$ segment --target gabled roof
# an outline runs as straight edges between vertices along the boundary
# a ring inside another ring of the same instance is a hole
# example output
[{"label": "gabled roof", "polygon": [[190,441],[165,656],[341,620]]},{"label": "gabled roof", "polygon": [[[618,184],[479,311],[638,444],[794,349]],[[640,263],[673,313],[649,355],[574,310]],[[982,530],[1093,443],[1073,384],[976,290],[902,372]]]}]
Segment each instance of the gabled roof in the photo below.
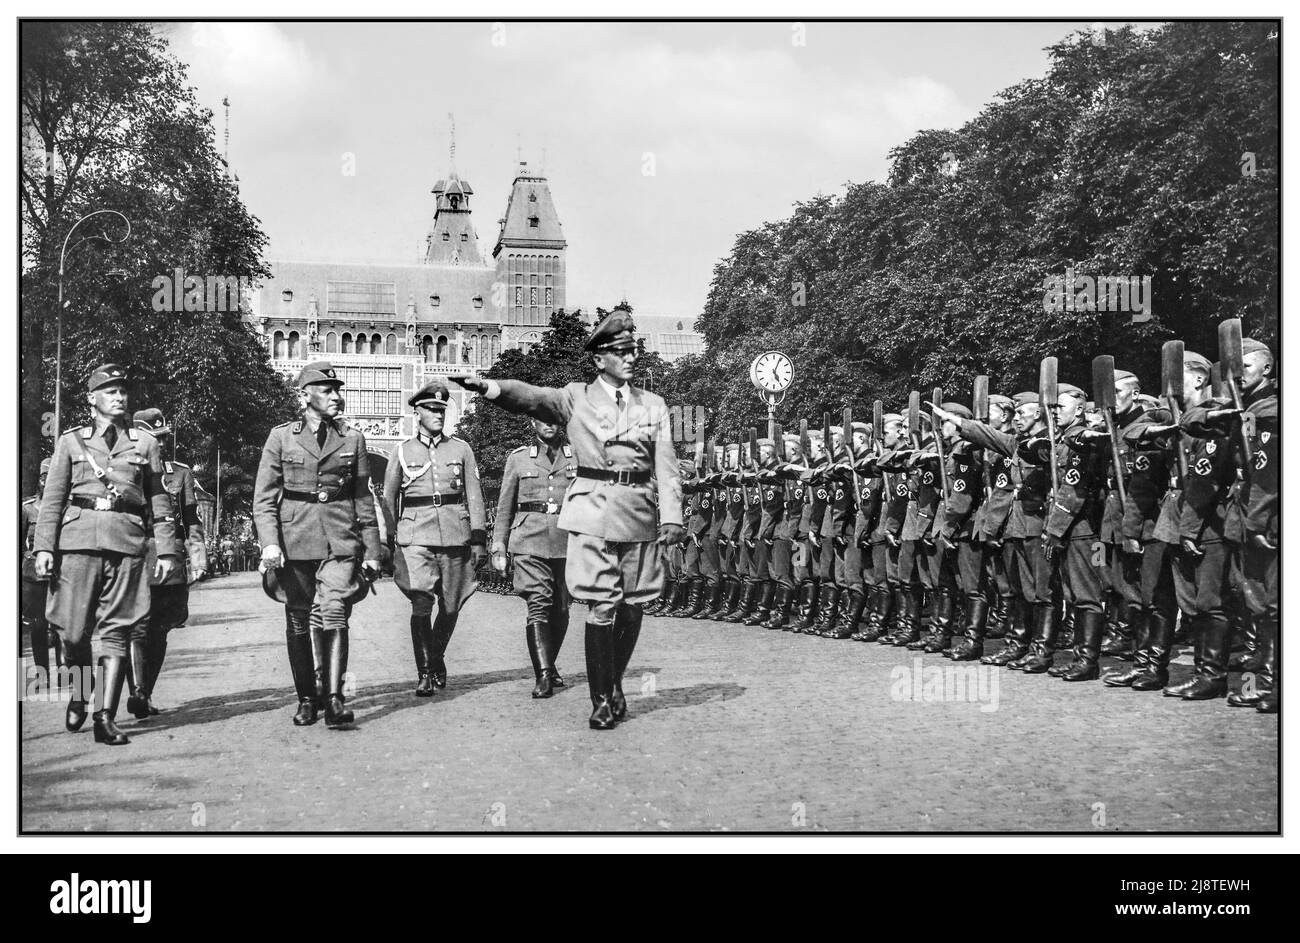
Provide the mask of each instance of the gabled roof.
[{"label": "gabled roof", "polygon": [[503,247],[527,247],[562,248],[567,245],[549,189],[547,177],[528,173],[522,164],[520,174],[515,178],[493,255],[497,256]]}]

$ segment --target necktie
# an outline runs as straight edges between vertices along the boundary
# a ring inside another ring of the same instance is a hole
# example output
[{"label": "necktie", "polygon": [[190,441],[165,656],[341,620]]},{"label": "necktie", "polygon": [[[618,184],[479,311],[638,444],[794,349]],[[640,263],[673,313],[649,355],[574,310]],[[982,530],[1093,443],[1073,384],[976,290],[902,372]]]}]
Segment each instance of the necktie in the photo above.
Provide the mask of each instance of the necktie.
[{"label": "necktie", "polygon": [[316,439],[319,447],[323,447],[328,436],[329,426],[323,419],[318,426],[316,433]]},{"label": "necktie", "polygon": [[117,438],[117,428],[115,424],[111,423],[105,428],[103,435],[104,440],[110,452],[114,448]]},{"label": "necktie", "polygon": [[617,408],[621,413],[623,406],[623,396],[620,389],[619,391],[616,391],[615,399]]}]

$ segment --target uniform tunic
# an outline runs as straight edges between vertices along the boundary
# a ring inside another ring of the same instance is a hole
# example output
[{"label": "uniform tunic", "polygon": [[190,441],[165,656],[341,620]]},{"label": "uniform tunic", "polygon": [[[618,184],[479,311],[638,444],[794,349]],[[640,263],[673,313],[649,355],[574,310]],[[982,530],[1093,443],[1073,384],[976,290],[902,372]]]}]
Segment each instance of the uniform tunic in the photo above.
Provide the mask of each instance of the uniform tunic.
[{"label": "uniform tunic", "polygon": [[546,445],[536,443],[513,450],[506,459],[496,514],[492,550],[494,554],[508,552],[512,555],[514,588],[526,601],[528,623],[549,622],[559,609],[567,613],[570,600],[565,582],[565,558],[568,537],[558,526],[560,507],[569,483],[576,478],[577,465],[570,445],[564,444],[548,457]]}]

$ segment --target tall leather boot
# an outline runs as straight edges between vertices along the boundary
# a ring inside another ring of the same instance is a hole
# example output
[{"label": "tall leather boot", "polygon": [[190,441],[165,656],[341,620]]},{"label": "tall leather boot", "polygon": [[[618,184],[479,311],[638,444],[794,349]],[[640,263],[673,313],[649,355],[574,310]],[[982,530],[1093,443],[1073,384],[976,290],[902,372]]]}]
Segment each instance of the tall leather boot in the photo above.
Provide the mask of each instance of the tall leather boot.
[{"label": "tall leather boot", "polygon": [[1173,648],[1174,620],[1173,613],[1152,610],[1146,614],[1146,650],[1144,654],[1145,673],[1131,684],[1132,690],[1145,691],[1161,690],[1168,682],[1168,667]]},{"label": "tall leather boot", "polygon": [[927,629],[927,635],[908,645],[908,649],[932,654],[944,651],[951,643],[956,611],[956,599],[949,587],[937,587],[932,596],[931,614]]},{"label": "tall leather boot", "polygon": [[696,618],[704,608],[706,603],[705,596],[706,582],[703,577],[695,577],[690,582],[689,589],[685,604],[678,615],[682,618]]},{"label": "tall leather boot", "polygon": [[656,615],[661,611],[669,607],[679,581],[673,577],[665,580],[660,595],[644,608],[645,614]]},{"label": "tall leather boot", "polygon": [[[1261,615],[1253,617],[1259,634],[1260,647],[1263,656],[1258,675],[1267,677],[1257,678],[1257,687],[1264,692],[1255,705],[1258,713],[1278,713],[1280,706],[1280,662],[1278,656],[1278,623],[1275,615]],[[1262,689],[1266,683],[1267,691]]]},{"label": "tall leather boot", "polygon": [[1030,634],[1029,604],[1019,597],[1012,597],[1008,604],[1007,619],[1003,647],[997,652],[983,656],[980,660],[982,664],[1005,666],[1027,654],[1029,650]]},{"label": "tall leather boot", "polygon": [[21,623],[23,632],[29,637],[32,650],[33,663],[44,670],[47,679],[51,679],[49,654],[50,644],[50,635],[47,622],[44,618],[34,619],[22,618]]},{"label": "tall leather boot", "polygon": [[907,647],[921,638],[922,630],[921,620],[922,604],[921,592],[920,588],[907,588],[904,594],[904,612],[898,623],[898,629],[893,636],[888,637],[888,644],[898,647]]},{"label": "tall leather boot", "polygon": [[763,625],[770,630],[782,630],[788,623],[795,598],[795,588],[777,584],[774,601],[772,605],[770,619]]},{"label": "tall leather boot", "polygon": [[1148,652],[1151,642],[1151,612],[1134,606],[1130,615],[1130,624],[1134,631],[1135,646],[1132,666],[1128,671],[1107,673],[1103,678],[1103,684],[1109,687],[1130,687],[1139,679],[1148,675]]},{"label": "tall leather boot", "polygon": [[145,666],[146,678],[144,688],[144,700],[150,716],[158,715],[161,711],[152,701],[152,695],[167,653],[169,630],[161,627],[150,624],[147,632],[145,648]]},{"label": "tall leather boot", "polygon": [[65,657],[69,670],[72,693],[65,715],[65,727],[70,732],[76,732],[80,730],[88,716],[87,701],[93,696],[95,673],[92,669],[92,658],[91,639],[88,635],[77,644],[66,646]]},{"label": "tall leather boot", "polygon": [[1102,654],[1110,655],[1126,661],[1132,660],[1134,656],[1134,635],[1133,614],[1123,599],[1117,595],[1112,595],[1111,600],[1107,607],[1107,619],[1102,646]]},{"label": "tall leather boot", "polygon": [[316,702],[316,678],[309,616],[308,612],[286,611],[286,645],[289,663],[299,704],[293,719],[294,726],[307,726],[315,723],[318,718]]},{"label": "tall leather boot", "polygon": [[558,658],[569,627],[569,618],[568,603],[563,606],[556,605],[552,607],[551,616],[548,622],[548,649],[552,664],[552,688],[565,688],[567,684],[558,670]]},{"label": "tall leather boot", "polygon": [[746,580],[741,586],[740,599],[730,612],[723,616],[723,622],[745,622],[754,612],[754,606],[758,605],[759,593],[763,593],[763,584],[755,580]]},{"label": "tall leather boot", "polygon": [[549,650],[549,636],[547,623],[543,621],[530,621],[526,627],[527,646],[535,674],[535,685],[531,696],[536,699],[553,697],[553,683],[554,667]]},{"label": "tall leather boot", "polygon": [[1259,619],[1248,611],[1242,611],[1238,619],[1235,636],[1241,639],[1243,646],[1242,650],[1231,655],[1229,663],[1229,671],[1258,672],[1262,670],[1262,663],[1264,656],[1258,624]]},{"label": "tall leather boot", "polygon": [[842,587],[835,583],[831,583],[822,589],[822,599],[819,606],[820,611],[817,623],[805,634],[824,636],[832,635],[839,618],[840,601],[844,592]]},{"label": "tall leather boot", "polygon": [[748,626],[755,626],[764,625],[770,616],[776,591],[776,584],[772,581],[768,580],[759,583],[760,589],[758,593],[757,600],[751,614],[741,624]]},{"label": "tall leather boot", "polygon": [[346,674],[348,657],[348,637],[346,625],[328,630],[324,633],[328,660],[328,699],[324,717],[326,726],[333,728],[352,724],[354,720],[353,712],[346,708],[343,693],[344,675]]},{"label": "tall leather boot", "polygon": [[616,721],[623,721],[627,715],[626,699],[622,687],[622,680],[629,664],[641,630],[641,614],[637,607],[621,604],[616,608],[613,636],[613,672],[610,685],[611,689],[610,703],[613,716]]},{"label": "tall leather boot", "polygon": [[720,606],[727,591],[727,583],[725,578],[719,577],[717,582],[711,587],[706,587],[705,594],[705,603],[702,609],[692,618],[699,620],[712,619]]},{"label": "tall leather boot", "polygon": [[1072,649],[1075,643],[1075,631],[1076,615],[1073,607],[1066,607],[1063,617],[1058,609],[1058,617],[1061,621],[1058,630],[1057,650]]},{"label": "tall leather boot", "polygon": [[418,697],[428,697],[433,695],[435,691],[431,675],[432,639],[431,616],[412,614],[410,618],[410,632],[415,663],[417,670],[417,686],[413,694]]},{"label": "tall leather boot", "polygon": [[1102,638],[1106,625],[1106,618],[1103,612],[1083,610],[1076,614],[1076,659],[1061,676],[1062,680],[1069,682],[1076,682],[1094,680],[1099,677],[1099,661]]},{"label": "tall leather boot", "polygon": [[879,644],[890,645],[894,637],[904,628],[908,606],[907,599],[911,591],[910,587],[900,583],[891,584],[891,594],[893,601],[892,609],[884,624],[883,631],[876,639]]},{"label": "tall leather boot", "polygon": [[882,640],[890,628],[896,600],[900,598],[897,590],[887,583],[878,587],[879,596],[877,604],[873,609],[862,637],[863,642],[876,642]]},{"label": "tall leather boot", "polygon": [[1189,683],[1172,688],[1164,688],[1166,696],[1177,696],[1186,700],[1205,700],[1225,697],[1227,693],[1228,635],[1228,620],[1222,615],[1203,615],[1198,617],[1194,675]]},{"label": "tall leather boot", "polygon": [[309,624],[309,632],[313,657],[315,692],[313,704],[318,712],[326,710],[328,695],[328,664],[328,655],[323,632],[323,624],[318,604],[313,606],[310,611]]},{"label": "tall leather boot", "polygon": [[445,688],[447,680],[447,672],[444,656],[457,624],[458,616],[451,614],[440,608],[433,622],[433,631],[432,636],[433,644],[430,668],[434,687],[441,689]]},{"label": "tall leather boot", "polygon": [[995,593],[989,608],[986,626],[985,638],[990,639],[1004,638],[1008,629],[1008,623],[1013,597],[1009,594]]},{"label": "tall leather boot", "polygon": [[1053,665],[1060,625],[1054,604],[1049,603],[1036,605],[1033,611],[1033,636],[1028,653],[1023,656],[1008,663],[1007,667],[1014,670],[1021,670],[1028,674],[1046,673]]},{"label": "tall leather boot", "polygon": [[1055,665],[1048,670],[1048,674],[1053,677],[1061,677],[1075,662],[1080,660],[1082,655],[1082,634],[1080,630],[1079,611],[1072,606],[1067,609],[1063,622],[1058,643],[1058,649],[1064,649],[1068,647],[1071,651],[1071,659],[1063,664]]},{"label": "tall leather boot", "polygon": [[718,606],[711,617],[715,621],[725,621],[725,617],[739,603],[739,595],[743,590],[743,584],[737,577],[726,577],[724,591]]},{"label": "tall leather boot", "polygon": [[817,620],[817,611],[819,592],[819,584],[817,580],[809,579],[801,583],[797,617],[792,619],[788,629],[796,634],[809,630]]},{"label": "tall leather boot", "polygon": [[881,595],[879,587],[873,584],[865,587],[865,601],[862,613],[859,614],[859,623],[855,625],[849,637],[856,641],[866,641],[866,635],[870,630],[879,608]]},{"label": "tall leather boot", "polygon": [[861,589],[853,588],[848,593],[843,602],[842,612],[838,621],[823,633],[825,637],[842,640],[850,638],[856,631],[867,601],[867,596]]},{"label": "tall leather boot", "polygon": [[599,730],[614,729],[616,722],[611,705],[614,665],[613,636],[614,632],[613,626],[587,623],[585,627],[585,653],[588,682],[593,711],[589,719],[589,728]]},{"label": "tall leather boot", "polygon": [[943,654],[955,661],[970,661],[982,658],[984,647],[984,640],[990,608],[988,600],[985,596],[968,597],[966,608],[962,640]]},{"label": "tall leather boot", "polygon": [[670,603],[659,611],[659,615],[670,617],[680,617],[686,606],[690,588],[690,579],[679,579],[670,598]]},{"label": "tall leather boot", "polygon": [[101,707],[93,715],[94,742],[110,745],[125,745],[129,743],[127,736],[116,726],[115,721],[127,669],[127,658],[123,656],[101,656],[98,660],[103,682]]},{"label": "tall leather boot", "polygon": [[128,691],[127,711],[138,719],[146,719],[150,716],[147,699],[144,689],[147,677],[146,652],[146,638],[132,638],[128,645],[128,653],[126,667],[126,683]]}]

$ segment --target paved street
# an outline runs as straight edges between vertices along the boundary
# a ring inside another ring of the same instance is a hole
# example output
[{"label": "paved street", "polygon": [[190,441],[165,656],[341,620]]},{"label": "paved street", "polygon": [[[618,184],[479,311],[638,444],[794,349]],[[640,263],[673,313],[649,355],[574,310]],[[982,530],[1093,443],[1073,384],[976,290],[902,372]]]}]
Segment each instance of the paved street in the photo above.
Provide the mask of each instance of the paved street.
[{"label": "paved street", "polygon": [[[580,608],[558,664],[570,685],[550,701],[533,701],[518,598],[480,593],[469,603],[447,655],[450,685],[434,699],[415,699],[406,602],[389,579],[354,613],[352,643],[357,729],[295,728],[290,722],[295,702],[284,652],[282,611],[264,596],[254,574],[238,574],[202,584],[191,599],[192,624],[172,634],[168,661],[154,697],[166,713],[143,724],[120,712],[131,745],[114,749],[93,744],[90,721],[78,735],[63,732],[61,702],[22,704],[22,826],[29,831],[494,830],[860,830],[1269,831],[1277,829],[1277,717],[1229,708],[1223,700],[1196,704],[989,668],[964,695],[949,679],[911,675],[917,661],[900,650],[706,622],[648,618],[627,679],[630,719],[613,732],[588,731]],[[1175,662],[1176,681],[1191,669],[1186,653]],[[938,656],[925,656],[925,668],[952,665]]]}]

